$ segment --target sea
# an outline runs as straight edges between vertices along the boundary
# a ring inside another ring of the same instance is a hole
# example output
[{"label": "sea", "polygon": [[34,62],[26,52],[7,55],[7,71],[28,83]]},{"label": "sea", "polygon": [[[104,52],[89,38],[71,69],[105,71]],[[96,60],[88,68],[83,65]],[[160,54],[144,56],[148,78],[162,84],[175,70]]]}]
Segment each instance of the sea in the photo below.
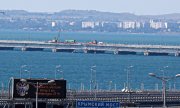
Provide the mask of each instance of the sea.
[{"label": "sea", "polygon": [[[7,89],[9,80],[11,77],[18,78],[32,78],[63,79],[67,80],[67,89],[82,90],[89,90],[93,89],[102,90],[121,90],[128,85],[130,89],[135,90],[162,90],[162,83],[159,79],[149,76],[149,73],[153,73],[160,77],[164,77],[169,78],[173,77],[177,74],[180,74],[180,57],[170,56],[155,56],[133,55],[125,55],[103,54],[95,54],[73,53],[57,52],[55,53],[48,51],[0,51],[0,89]],[[49,31],[44,32],[22,31],[0,30],[0,40],[20,40],[43,41],[47,41],[51,40],[59,35],[60,41],[71,40],[75,40],[78,42],[90,42],[94,40],[105,43],[111,43],[118,44],[116,43],[127,44],[135,44],[158,45],[180,45],[180,34],[138,34],[116,33],[106,33],[84,32],[61,32],[61,33]],[[168,90],[176,90],[180,89],[180,78],[176,78],[168,81],[166,85]]]}]

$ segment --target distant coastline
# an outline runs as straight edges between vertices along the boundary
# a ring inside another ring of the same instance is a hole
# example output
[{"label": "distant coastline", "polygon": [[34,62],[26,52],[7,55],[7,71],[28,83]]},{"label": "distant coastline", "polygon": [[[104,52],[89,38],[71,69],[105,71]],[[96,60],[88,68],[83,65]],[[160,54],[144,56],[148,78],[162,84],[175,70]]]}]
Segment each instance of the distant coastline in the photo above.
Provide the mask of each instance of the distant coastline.
[{"label": "distant coastline", "polygon": [[167,14],[163,15],[137,15],[130,13],[120,13],[102,12],[94,10],[66,10],[49,14],[50,13],[34,12],[29,12],[22,10],[0,10],[0,29],[20,30],[29,31],[55,31],[72,32],[70,31],[77,32],[108,32],[129,33],[139,34],[144,33],[156,33],[161,34],[166,33],[164,34],[171,33],[180,33],[180,13]]}]

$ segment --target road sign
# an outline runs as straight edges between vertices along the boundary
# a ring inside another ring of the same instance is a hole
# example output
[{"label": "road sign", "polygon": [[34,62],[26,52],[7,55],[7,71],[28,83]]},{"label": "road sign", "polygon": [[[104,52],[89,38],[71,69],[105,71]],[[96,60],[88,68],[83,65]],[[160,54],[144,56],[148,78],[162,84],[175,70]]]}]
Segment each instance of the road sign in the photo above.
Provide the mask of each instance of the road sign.
[{"label": "road sign", "polygon": [[83,100],[80,100],[76,101],[76,108],[120,108],[120,102],[112,101],[89,101]]}]

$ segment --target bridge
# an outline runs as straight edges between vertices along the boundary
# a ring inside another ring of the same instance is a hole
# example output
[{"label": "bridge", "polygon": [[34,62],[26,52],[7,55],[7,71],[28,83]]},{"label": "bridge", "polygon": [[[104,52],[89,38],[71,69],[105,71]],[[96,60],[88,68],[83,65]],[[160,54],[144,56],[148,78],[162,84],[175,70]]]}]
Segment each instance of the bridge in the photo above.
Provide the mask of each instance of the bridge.
[{"label": "bridge", "polygon": [[133,54],[133,55],[137,54],[141,54],[147,56],[153,55],[164,56],[170,55],[179,56],[180,54],[180,46],[161,45],[140,45],[132,44],[134,45],[128,44],[109,44],[103,43],[99,44],[85,43],[72,43],[60,42],[52,43],[54,42],[36,41],[26,41],[8,40],[0,40],[0,50],[11,50],[30,51],[41,51],[48,50],[54,52],[62,52],[81,53],[105,53],[120,54],[124,55],[129,54]]},{"label": "bridge", "polygon": [[[57,107],[60,108],[65,108],[62,106],[66,106],[66,108],[75,108],[76,104],[76,102],[81,100],[84,101],[96,101],[120,102],[120,106],[123,107],[162,107],[163,103],[162,92],[160,91],[132,91],[128,92],[116,91],[83,91],[67,90],[67,95],[65,99],[43,99],[39,98],[38,101],[39,102],[46,103],[48,107],[49,106],[58,105],[63,107]],[[5,95],[0,97],[0,107],[2,106],[6,106],[3,108],[9,108],[10,106],[12,107],[16,105],[25,105],[26,107],[27,108],[32,108],[32,104],[35,102],[35,98],[27,99],[22,98],[15,99],[17,98],[11,99],[7,96],[9,95]],[[168,107],[175,106],[180,106],[180,91],[167,91],[166,100],[166,104]]]},{"label": "bridge", "polygon": [[[92,90],[85,90],[67,89],[66,86],[65,80],[55,80],[54,82],[50,83],[46,83],[49,79],[14,79],[13,77],[9,80],[8,84],[8,88],[6,89],[1,89],[0,92],[0,108],[35,108],[35,103],[46,105],[47,106],[41,107],[38,108],[42,108],[76,108],[76,105],[78,101],[84,101],[105,102],[119,102],[121,107],[162,107],[164,98],[166,101],[166,106],[170,107],[173,106],[180,106],[180,91],[175,89],[168,89],[167,88],[165,98],[162,94],[162,91],[156,90],[128,90],[124,91],[118,90],[98,90],[95,88]],[[27,81],[29,82],[24,82]]]}]

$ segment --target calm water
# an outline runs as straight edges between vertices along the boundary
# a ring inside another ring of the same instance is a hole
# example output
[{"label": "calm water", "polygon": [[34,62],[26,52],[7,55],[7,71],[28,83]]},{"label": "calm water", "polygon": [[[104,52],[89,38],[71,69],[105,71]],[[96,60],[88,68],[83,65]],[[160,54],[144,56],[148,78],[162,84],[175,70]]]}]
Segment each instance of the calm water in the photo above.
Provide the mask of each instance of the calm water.
[{"label": "calm water", "polygon": [[[96,78],[98,85],[98,89],[108,90],[108,88],[121,90],[124,86],[127,80],[127,72],[129,72],[129,81],[131,88],[136,89],[140,89],[144,86],[144,89],[153,89],[157,88],[161,89],[161,82],[154,78],[149,77],[147,73],[153,72],[162,77],[164,70],[165,76],[173,76],[180,73],[180,57],[168,56],[153,56],[131,55],[124,55],[102,54],[93,54],[71,53],[63,53],[41,52],[37,52],[5,51],[0,51],[0,82],[5,86],[7,86],[8,79],[11,77],[16,77],[17,79],[20,75],[21,65],[28,65],[22,69],[22,77],[25,78],[31,77],[32,78],[48,78],[52,79],[55,78],[56,65],[61,65],[61,71],[63,71],[64,76],[63,76],[61,72],[57,72],[57,78],[63,77],[68,81],[67,87],[73,89],[80,89],[82,84],[86,90],[90,88],[91,72],[91,66],[96,65]],[[102,41],[108,43],[119,43],[142,44],[152,44],[175,45],[180,45],[180,35],[176,34],[171,35],[169,34],[164,35],[160,34],[129,34],[107,33],[61,33],[60,35],[62,41],[69,39],[74,39],[81,42],[88,42],[94,40]],[[59,34],[54,32],[32,32],[10,31],[0,31],[0,39],[11,40],[37,40],[41,41],[46,40],[50,40]],[[175,88],[180,89],[180,78],[169,82],[168,88]],[[133,66],[132,68],[128,69],[129,66]],[[168,69],[163,67],[168,66]],[[30,71],[30,74],[26,71]],[[93,72],[93,76],[95,75]]]}]

